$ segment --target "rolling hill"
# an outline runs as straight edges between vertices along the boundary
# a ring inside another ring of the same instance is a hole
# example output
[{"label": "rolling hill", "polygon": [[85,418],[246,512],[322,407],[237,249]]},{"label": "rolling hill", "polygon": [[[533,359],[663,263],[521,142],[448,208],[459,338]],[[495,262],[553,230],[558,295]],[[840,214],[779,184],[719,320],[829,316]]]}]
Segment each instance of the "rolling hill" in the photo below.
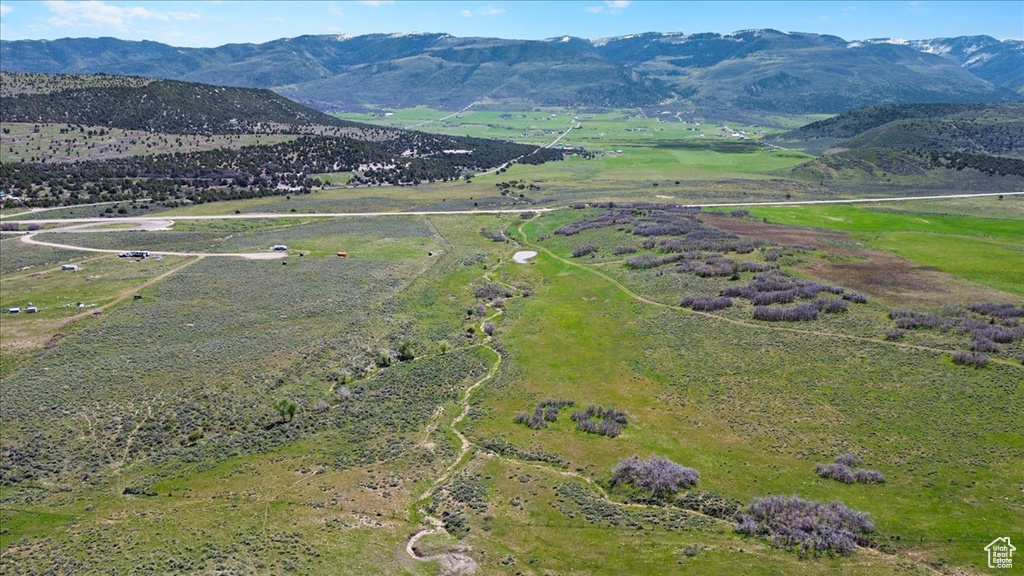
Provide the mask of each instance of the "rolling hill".
[{"label": "rolling hill", "polygon": [[7,71],[123,74],[270,89],[323,111],[358,110],[365,106],[404,107],[420,104],[455,110],[475,101],[508,105],[588,105],[624,107],[676,101],[710,110],[747,110],[788,113],[836,113],[853,108],[884,103],[934,102],[951,103],[1011,101],[1021,99],[1020,62],[1024,57],[1021,43],[981,37],[912,41],[875,40],[850,42],[834,36],[766,30],[748,30],[725,35],[649,33],[597,40],[563,37],[536,41],[487,38],[458,38],[445,34],[377,34],[354,37],[322,35],[282,39],[260,44],[226,45],[215,48],[177,48],[153,42],[128,42],[111,38],[0,42],[0,67]]},{"label": "rolling hill", "polygon": [[[537,163],[562,159],[562,151],[496,140],[429,134],[415,131],[369,126],[336,119],[266,90],[130,77],[3,73],[4,95],[0,100],[5,135],[20,127],[30,142],[5,136],[5,161],[0,164],[0,190],[7,205],[44,206],[149,198],[173,204],[305,193],[321,183],[318,174],[347,173],[353,185],[411,185],[438,180],[451,180],[516,162]],[[186,136],[199,136],[210,140],[220,135],[238,136],[269,133],[279,136],[276,141],[243,146],[208,146]],[[46,132],[68,135],[86,155],[70,161],[57,159]],[[128,153],[101,153],[111,129],[134,131],[115,145]],[[151,147],[175,140],[173,151],[151,152]],[[21,148],[35,151],[22,157],[14,152],[14,139]]]},{"label": "rolling hill", "polygon": [[1018,189],[1024,182],[1024,103],[1005,103],[988,105],[923,104],[876,106],[853,110],[828,119],[819,121],[769,139],[776,144],[825,155],[787,170],[788,175],[800,179],[838,184],[895,186],[904,185],[958,189],[973,189],[984,181],[984,187],[996,190]]}]

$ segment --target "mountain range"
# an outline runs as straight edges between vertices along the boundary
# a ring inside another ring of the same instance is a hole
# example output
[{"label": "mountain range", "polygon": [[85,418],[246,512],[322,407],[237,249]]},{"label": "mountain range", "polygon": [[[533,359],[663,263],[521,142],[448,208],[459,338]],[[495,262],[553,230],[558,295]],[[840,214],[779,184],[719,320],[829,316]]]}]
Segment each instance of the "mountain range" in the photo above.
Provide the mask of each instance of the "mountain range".
[{"label": "mountain range", "polygon": [[851,42],[835,36],[765,29],[722,34],[649,33],[594,40],[566,36],[545,40],[511,40],[491,38],[459,38],[444,34],[376,34],[353,37],[330,35],[303,36],[256,44],[231,44],[213,48],[181,48],[150,41],[137,42],[106,38],[0,41],[0,68],[5,71],[121,74],[268,89],[323,111],[365,110],[367,106],[395,108],[422,105],[456,110],[474,102],[525,105],[640,106],[675,102],[707,110],[749,110],[770,113],[835,113],[862,106],[916,102],[955,103],[1017,101],[1024,99],[1024,42],[979,36],[921,40],[875,39]]}]

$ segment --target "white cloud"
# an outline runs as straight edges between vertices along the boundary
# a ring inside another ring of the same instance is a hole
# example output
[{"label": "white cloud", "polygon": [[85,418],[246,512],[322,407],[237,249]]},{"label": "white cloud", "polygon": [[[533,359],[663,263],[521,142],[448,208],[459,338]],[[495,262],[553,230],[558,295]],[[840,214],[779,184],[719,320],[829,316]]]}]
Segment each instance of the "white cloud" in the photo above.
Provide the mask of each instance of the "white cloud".
[{"label": "white cloud", "polygon": [[69,1],[63,0],[49,0],[44,3],[52,15],[48,22],[53,26],[108,27],[123,29],[136,20],[155,20],[163,22],[200,20],[200,15],[196,13],[180,12],[164,12],[152,10],[141,6],[112,6],[100,0]]},{"label": "white cloud", "polygon": [[0,5],[0,17],[7,16],[10,12],[14,11],[12,10],[14,9],[7,5]]},{"label": "white cloud", "polygon": [[610,14],[617,14],[627,7],[631,4],[631,0],[605,0],[603,5],[594,5],[584,8],[585,11],[595,14],[603,13],[606,11]]},{"label": "white cloud", "polygon": [[493,6],[484,6],[474,10],[462,9],[459,13],[462,17],[471,18],[475,15],[478,16],[494,16],[502,14],[506,12],[505,9]]},{"label": "white cloud", "polygon": [[361,0],[360,4],[376,7],[387,4],[393,4],[396,2],[393,0]]},{"label": "white cloud", "polygon": [[332,15],[339,17],[344,17],[345,15],[343,11],[334,3],[330,3],[328,6],[328,12]]}]

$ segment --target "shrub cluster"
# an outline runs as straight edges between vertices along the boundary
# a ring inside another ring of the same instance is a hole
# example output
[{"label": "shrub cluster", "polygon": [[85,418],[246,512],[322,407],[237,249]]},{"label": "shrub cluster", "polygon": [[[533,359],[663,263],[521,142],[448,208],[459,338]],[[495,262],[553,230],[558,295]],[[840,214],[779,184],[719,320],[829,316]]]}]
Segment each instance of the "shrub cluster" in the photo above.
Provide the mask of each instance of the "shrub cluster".
[{"label": "shrub cluster", "polygon": [[912,330],[920,328],[936,329],[942,331],[947,331],[952,327],[952,323],[947,319],[938,314],[928,313],[923,313],[902,309],[890,309],[888,315],[890,319],[894,320],[897,328],[904,330]]},{"label": "shrub cluster", "polygon": [[514,291],[510,288],[501,284],[489,282],[475,291],[475,296],[482,299],[509,298],[514,296]]},{"label": "shrub cluster", "polygon": [[634,456],[621,460],[612,470],[610,485],[614,488],[618,486],[625,485],[643,494],[650,499],[662,499],[670,496],[682,489],[687,489],[696,485],[699,480],[700,475],[697,470],[680,465],[663,456],[653,454],[644,460]]},{"label": "shrub cluster", "polygon": [[577,429],[588,433],[612,437],[616,437],[621,434],[621,428],[628,426],[628,419],[625,413],[617,409],[591,405],[584,412],[576,411],[569,417],[577,423]]},{"label": "shrub cluster", "polygon": [[798,497],[770,496],[756,500],[737,518],[736,532],[751,536],[769,536],[773,546],[795,550],[805,553],[827,553],[852,554],[858,545],[868,546],[870,534],[875,530],[874,524],[866,514],[848,508],[840,502],[823,503],[805,500]]},{"label": "shrub cluster", "polygon": [[952,360],[954,364],[960,365],[971,366],[977,368],[983,367],[989,362],[990,358],[986,355],[978,353],[958,351],[952,355]]},{"label": "shrub cluster", "polygon": [[838,313],[847,311],[848,305],[847,300],[827,298],[816,298],[813,303],[814,306],[824,313]]},{"label": "shrub cluster", "polygon": [[885,483],[884,475],[875,470],[863,469],[852,469],[861,462],[857,456],[848,453],[839,456],[831,464],[817,464],[814,471],[819,477],[833,479],[848,484],[858,483],[871,484]]},{"label": "shrub cluster", "polygon": [[559,411],[564,408],[575,406],[574,400],[560,399],[546,399],[536,404],[534,413],[520,412],[514,417],[513,422],[519,424],[524,424],[533,429],[541,429],[546,427],[548,422],[556,422]]},{"label": "shrub cluster", "polygon": [[586,244],[577,246],[573,249],[572,254],[573,257],[581,257],[595,253],[599,250],[599,246],[595,244]]},{"label": "shrub cluster", "polygon": [[729,499],[716,492],[711,491],[705,492],[690,491],[677,498],[673,503],[677,507],[698,512],[716,518],[728,520],[734,519],[739,512],[742,504],[737,500]]},{"label": "shrub cluster", "polygon": [[486,227],[481,227],[480,232],[482,236],[489,239],[494,242],[504,242],[506,239],[505,235],[500,231],[493,232],[486,229]]},{"label": "shrub cluster", "polygon": [[802,304],[792,307],[755,306],[753,313],[753,319],[769,321],[812,321],[817,319],[819,311],[815,306],[807,304]]},{"label": "shrub cluster", "polygon": [[724,309],[732,306],[733,302],[731,298],[722,296],[717,297],[713,296],[700,296],[696,297],[684,297],[681,302],[682,307],[690,308],[696,311],[714,311]]},{"label": "shrub cluster", "polygon": [[1017,306],[1007,303],[980,302],[971,304],[967,308],[971,311],[981,315],[1004,319],[1024,317],[1024,306]]}]

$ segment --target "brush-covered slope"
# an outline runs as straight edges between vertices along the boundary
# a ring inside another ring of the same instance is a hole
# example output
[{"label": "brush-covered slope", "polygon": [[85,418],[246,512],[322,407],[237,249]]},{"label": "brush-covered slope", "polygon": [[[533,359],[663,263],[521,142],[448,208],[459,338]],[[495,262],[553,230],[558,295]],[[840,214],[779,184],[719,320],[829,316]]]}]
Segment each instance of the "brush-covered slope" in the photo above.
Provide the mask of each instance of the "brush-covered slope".
[{"label": "brush-covered slope", "polygon": [[350,124],[289,100],[269,90],[235,88],[177,81],[107,76],[47,76],[4,72],[2,78],[6,94],[0,100],[0,116],[6,122],[65,123],[183,134],[202,133],[219,134],[276,131],[284,127],[317,125],[342,126]]},{"label": "brush-covered slope", "polygon": [[788,147],[796,147],[812,152],[873,149],[916,149],[945,152],[957,152],[1024,157],[1024,103],[1006,103],[986,105],[918,104],[876,106],[852,110],[831,118],[812,123],[772,139]]}]

